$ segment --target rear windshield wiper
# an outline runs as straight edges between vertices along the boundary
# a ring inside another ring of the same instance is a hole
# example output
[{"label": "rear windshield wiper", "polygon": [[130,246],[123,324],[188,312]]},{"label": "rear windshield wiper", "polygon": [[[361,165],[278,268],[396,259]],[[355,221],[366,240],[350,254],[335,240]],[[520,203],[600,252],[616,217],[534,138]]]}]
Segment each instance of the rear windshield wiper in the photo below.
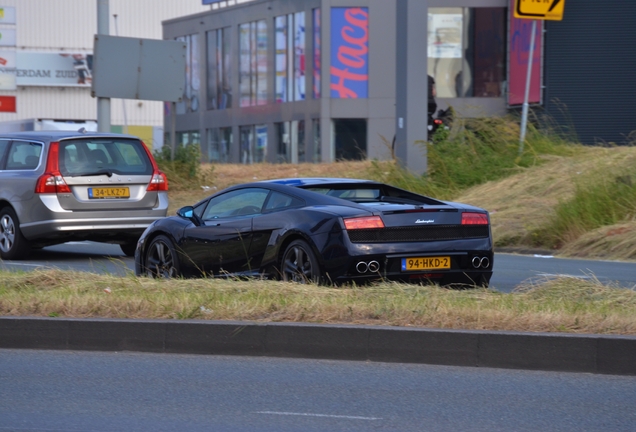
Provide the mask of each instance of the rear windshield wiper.
[{"label": "rear windshield wiper", "polygon": [[98,171],[83,173],[73,175],[76,176],[90,176],[107,175],[108,177],[112,177],[113,175],[113,170],[103,169]]}]

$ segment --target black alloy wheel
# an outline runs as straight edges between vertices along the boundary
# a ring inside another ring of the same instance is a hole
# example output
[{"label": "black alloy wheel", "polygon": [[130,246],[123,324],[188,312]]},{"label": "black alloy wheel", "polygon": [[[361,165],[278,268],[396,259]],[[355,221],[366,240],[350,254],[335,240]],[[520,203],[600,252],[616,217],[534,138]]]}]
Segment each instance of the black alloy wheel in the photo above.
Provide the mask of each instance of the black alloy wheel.
[{"label": "black alloy wheel", "polygon": [[296,240],[291,242],[284,252],[281,266],[282,272],[282,280],[300,283],[318,283],[320,280],[320,271],[318,262],[309,244],[302,240]]},{"label": "black alloy wheel", "polygon": [[145,263],[146,275],[155,278],[166,278],[166,279],[178,277],[180,274],[179,264],[177,254],[172,242],[168,237],[161,235],[152,240],[147,249]]},{"label": "black alloy wheel", "polygon": [[12,208],[6,207],[0,211],[0,258],[4,260],[18,260],[24,258],[27,254],[30,248],[19,227],[19,222],[17,216]]}]

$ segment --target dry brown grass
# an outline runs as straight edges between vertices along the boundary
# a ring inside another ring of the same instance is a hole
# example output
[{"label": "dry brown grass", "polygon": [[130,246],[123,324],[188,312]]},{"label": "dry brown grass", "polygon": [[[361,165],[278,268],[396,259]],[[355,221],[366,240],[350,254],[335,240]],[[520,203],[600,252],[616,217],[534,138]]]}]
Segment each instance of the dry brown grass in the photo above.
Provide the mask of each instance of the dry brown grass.
[{"label": "dry brown grass", "polygon": [[[611,148],[589,147],[581,147],[579,152],[573,157],[548,156],[544,164],[527,169],[523,172],[497,182],[491,182],[472,188],[454,199],[479,206],[490,210],[494,238],[496,246],[523,246],[528,247],[533,245],[532,232],[540,228],[553,213],[555,207],[560,201],[568,199],[573,195],[577,178],[603,171],[610,175],[615,172],[621,172],[636,165],[636,147],[615,147]],[[558,252],[565,256],[614,259],[635,259],[636,235],[630,228],[631,224],[623,226],[606,227],[587,234],[567,244]]]},{"label": "dry brown grass", "polygon": [[600,228],[587,233],[575,240],[565,245],[559,252],[564,256],[585,258],[592,257],[603,259],[626,260],[636,260],[636,220],[629,222]]},{"label": "dry brown grass", "polygon": [[554,279],[542,284],[522,287],[515,293],[507,294],[481,289],[456,291],[437,287],[385,283],[366,287],[333,288],[268,281],[231,281],[220,279],[207,279],[158,281],[144,278],[91,275],[89,280],[84,274],[54,270],[38,271],[26,273],[2,273],[0,285],[0,315],[78,317],[241,320],[261,322],[313,322],[426,327],[434,328],[613,334],[636,334],[636,291],[603,285],[595,281],[572,279]]}]

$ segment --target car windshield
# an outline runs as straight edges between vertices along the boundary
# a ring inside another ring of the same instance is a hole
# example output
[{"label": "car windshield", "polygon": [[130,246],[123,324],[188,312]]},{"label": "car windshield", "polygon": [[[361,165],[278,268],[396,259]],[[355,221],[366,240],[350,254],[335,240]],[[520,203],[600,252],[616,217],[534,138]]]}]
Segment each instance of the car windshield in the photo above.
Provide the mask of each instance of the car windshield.
[{"label": "car windshield", "polygon": [[152,164],[144,148],[144,144],[139,140],[123,138],[119,139],[101,139],[83,139],[62,141],[60,144],[59,161],[60,170],[63,176],[82,176],[119,174],[124,175],[151,175],[153,171]]}]

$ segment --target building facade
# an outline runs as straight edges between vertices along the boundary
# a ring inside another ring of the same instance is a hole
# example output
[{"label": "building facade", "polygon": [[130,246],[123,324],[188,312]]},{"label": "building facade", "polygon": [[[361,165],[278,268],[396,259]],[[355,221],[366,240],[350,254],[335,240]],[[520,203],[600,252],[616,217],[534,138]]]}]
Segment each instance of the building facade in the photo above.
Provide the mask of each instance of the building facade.
[{"label": "building facade", "polygon": [[[395,153],[395,133],[406,119],[422,140],[426,140],[427,108],[427,73],[436,78],[439,109],[451,105],[465,115],[500,115],[506,112],[506,76],[505,59],[508,0],[406,0],[257,0],[247,4],[164,21],[164,39],[180,39],[188,45],[188,67],[183,101],[166,110],[166,131],[174,124],[177,144],[201,143],[204,161],[243,163],[269,162],[274,163],[327,162],[345,159],[388,159]],[[400,39],[400,2],[418,12],[404,41]],[[397,78],[400,73],[408,75],[409,118],[400,120],[395,111],[407,82]],[[422,61],[402,72],[396,60],[399,51],[416,52],[408,58]]]},{"label": "building facade", "polygon": [[[436,78],[438,109],[452,106],[466,117],[501,115],[521,104],[529,54],[530,21],[511,18],[512,0],[229,0],[205,4],[210,0],[108,0],[111,35],[157,39],[181,39],[188,45],[188,66],[184,79],[185,89],[182,101],[174,106],[143,100],[111,100],[112,129],[136,134],[157,148],[163,145],[165,133],[175,130],[178,144],[200,143],[204,161],[253,163],[264,161],[275,163],[326,162],[344,159],[386,159],[394,156],[425,170],[425,147],[417,144],[426,139],[427,76]],[[542,22],[538,25],[530,103],[584,144],[634,142],[635,118],[632,113],[636,82],[631,77],[636,41],[636,1],[608,0],[601,5],[595,0],[568,1],[562,21]],[[97,0],[6,0],[0,3],[0,127],[32,127],[37,124],[63,128],[67,122],[93,124],[97,116],[96,99],[91,97],[90,58],[97,26]]]},{"label": "building facade", "polygon": [[[514,0],[257,0],[251,3],[164,22],[164,39],[180,38],[191,42],[191,83],[197,83],[176,110],[175,126],[179,143],[198,142],[204,151],[204,160],[212,162],[312,162],[362,158],[383,159],[394,156],[409,162],[422,156],[408,150],[426,138],[426,74],[436,79],[438,109],[452,106],[465,117],[500,115],[520,107],[524,96],[530,47],[531,21],[513,18]],[[593,0],[576,0],[566,4],[562,21],[538,21],[529,102],[537,114],[546,114],[558,128],[585,144],[608,143],[633,143],[636,121],[631,109],[636,91],[636,82],[630,77],[635,58],[631,53],[636,42],[636,2],[629,0],[609,0],[601,5]],[[186,106],[193,93],[202,103]],[[170,110],[166,111],[165,125],[171,125]]]}]

